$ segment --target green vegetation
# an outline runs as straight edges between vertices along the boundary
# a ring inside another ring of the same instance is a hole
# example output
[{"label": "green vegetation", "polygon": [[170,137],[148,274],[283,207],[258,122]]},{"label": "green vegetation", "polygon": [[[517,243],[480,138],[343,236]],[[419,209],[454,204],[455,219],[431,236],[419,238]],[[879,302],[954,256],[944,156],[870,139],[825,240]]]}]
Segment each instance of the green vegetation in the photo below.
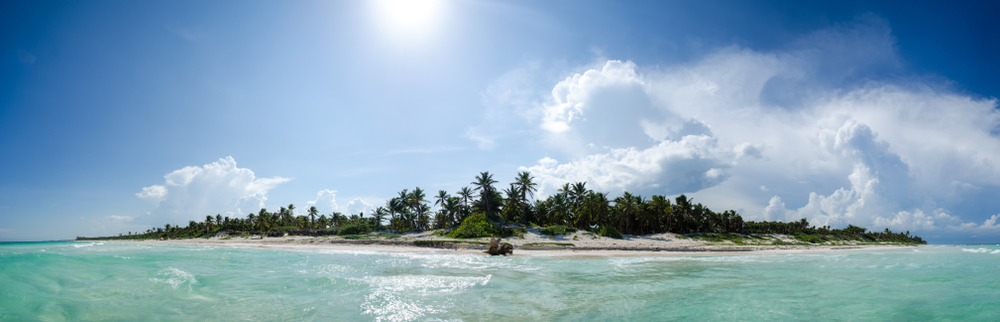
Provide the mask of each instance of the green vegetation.
[{"label": "green vegetation", "polygon": [[340,227],[337,233],[339,235],[354,235],[367,234],[373,231],[374,227],[366,222],[361,222],[357,223],[349,224]]},{"label": "green vegetation", "polygon": [[738,243],[755,242],[747,236],[777,234],[794,235],[797,241],[807,244],[852,242],[926,244],[920,237],[891,231],[873,232],[852,225],[840,230],[827,227],[813,227],[804,219],[794,222],[745,222],[735,210],[715,212],[703,205],[694,203],[684,195],[671,199],[662,195],[653,195],[649,199],[625,191],[622,196],[611,199],[607,194],[587,189],[585,182],[566,184],[555,193],[545,198],[533,199],[538,187],[530,173],[520,171],[507,188],[496,188],[497,182],[489,172],[482,172],[466,187],[460,188],[454,197],[442,190],[429,200],[424,190],[418,187],[401,191],[367,216],[363,213],[347,216],[336,212],[321,216],[313,206],[303,215],[296,215],[294,204],[273,213],[263,209],[244,218],[215,217],[207,216],[204,222],[190,221],[186,227],[170,225],[141,232],[94,238],[77,237],[81,240],[91,239],[205,238],[218,235],[251,235],[266,236],[301,235],[305,236],[364,235],[373,232],[401,233],[434,229],[452,229],[444,235],[454,238],[505,237],[522,235],[527,227],[544,227],[542,233],[551,236],[582,230],[613,238],[622,238],[623,234],[640,235],[668,232],[679,234],[702,233],[707,239]]},{"label": "green vegetation", "polygon": [[739,245],[756,244],[762,243],[762,239],[757,237],[740,235],[741,234],[707,234],[695,233],[680,237],[685,238],[689,238],[702,240],[715,243],[722,243],[731,242]]},{"label": "green vegetation", "polygon": [[414,245],[421,246],[436,247],[441,246],[447,243],[458,244],[486,245],[490,244],[487,242],[476,241],[460,240],[413,240]]},{"label": "green vegetation", "polygon": [[562,246],[574,246],[574,244],[570,243],[547,242],[537,242],[535,243],[527,243],[523,245],[526,246],[541,246],[545,245]]},{"label": "green vegetation", "polygon": [[612,226],[603,226],[598,229],[597,234],[604,237],[608,237],[612,238],[621,239],[623,238],[623,236],[617,229]]},{"label": "green vegetation", "polygon": [[574,228],[562,225],[552,225],[541,229],[539,233],[550,236],[560,235],[564,235],[576,232],[578,230]]},{"label": "green vegetation", "polygon": [[487,219],[485,215],[481,213],[477,213],[464,220],[460,226],[447,234],[447,236],[454,238],[470,238],[493,237],[501,235],[501,229],[493,222]]}]

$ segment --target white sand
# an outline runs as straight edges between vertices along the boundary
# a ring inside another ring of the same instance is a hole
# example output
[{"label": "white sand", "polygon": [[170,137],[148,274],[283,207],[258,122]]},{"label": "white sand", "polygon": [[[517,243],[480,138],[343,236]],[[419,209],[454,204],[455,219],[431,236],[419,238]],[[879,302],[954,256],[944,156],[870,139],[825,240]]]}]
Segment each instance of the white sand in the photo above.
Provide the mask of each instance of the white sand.
[{"label": "white sand", "polygon": [[[707,256],[765,254],[818,253],[867,249],[911,247],[916,246],[874,245],[818,245],[814,246],[794,245],[764,245],[748,246],[719,243],[711,244],[699,240],[683,238],[670,233],[635,236],[627,235],[622,239],[607,238],[580,231],[573,234],[550,237],[538,233],[539,229],[534,228],[525,233],[523,238],[517,237],[502,239],[514,246],[514,257],[579,257],[688,256]],[[305,237],[299,236],[258,238],[260,237],[245,238],[241,237],[158,241],[141,241],[151,243],[206,245],[230,247],[293,248],[312,248],[417,253],[484,254],[485,245],[450,243],[444,248],[414,246],[413,241],[454,241],[455,239],[431,235],[432,231],[416,234],[405,234],[398,238],[367,240],[346,240],[336,236],[324,237]],[[464,241],[489,242],[489,237]],[[572,244],[572,246],[555,245],[551,243]],[[779,236],[785,241],[788,236]]]}]

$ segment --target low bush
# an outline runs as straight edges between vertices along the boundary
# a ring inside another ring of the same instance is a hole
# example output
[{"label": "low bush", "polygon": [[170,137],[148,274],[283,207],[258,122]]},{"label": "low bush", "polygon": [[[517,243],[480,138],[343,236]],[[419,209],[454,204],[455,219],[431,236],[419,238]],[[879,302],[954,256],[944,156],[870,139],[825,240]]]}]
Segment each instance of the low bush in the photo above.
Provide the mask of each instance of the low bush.
[{"label": "low bush", "polygon": [[554,225],[550,226],[540,229],[540,233],[548,236],[563,235],[576,232],[575,228],[562,225]]},{"label": "low bush", "polygon": [[806,242],[813,243],[823,243],[827,241],[824,237],[817,235],[809,235],[803,234],[801,235],[797,235],[796,234],[795,239]]},{"label": "low bush", "polygon": [[621,239],[623,238],[623,235],[615,228],[611,226],[603,226],[598,229],[597,234],[604,237],[608,237],[612,238]]},{"label": "low bush", "polygon": [[491,237],[500,235],[501,229],[487,218],[483,213],[476,213],[464,220],[459,227],[449,232],[447,235],[453,238],[472,238]]},{"label": "low bush", "polygon": [[571,243],[567,243],[547,242],[540,242],[536,243],[527,243],[523,245],[526,246],[550,246],[548,245],[555,246],[575,246],[575,245]]},{"label": "low bush", "polygon": [[359,223],[357,224],[351,224],[345,225],[339,228],[338,235],[356,235],[367,234],[373,231],[374,229],[373,227],[365,223]]}]

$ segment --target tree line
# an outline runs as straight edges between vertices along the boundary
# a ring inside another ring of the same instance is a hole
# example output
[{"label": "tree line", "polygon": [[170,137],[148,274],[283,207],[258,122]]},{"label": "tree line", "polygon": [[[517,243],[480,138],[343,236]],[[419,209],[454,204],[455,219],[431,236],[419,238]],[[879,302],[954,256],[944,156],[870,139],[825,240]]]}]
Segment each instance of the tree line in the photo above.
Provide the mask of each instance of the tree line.
[{"label": "tree line", "polygon": [[364,213],[347,215],[335,211],[329,214],[320,214],[315,207],[310,207],[304,215],[295,215],[295,206],[281,207],[276,213],[262,209],[243,218],[232,218],[219,215],[207,216],[203,222],[190,221],[187,227],[166,226],[137,233],[123,234],[112,239],[178,238],[210,236],[218,232],[251,232],[267,235],[287,233],[309,235],[353,234],[374,231],[404,232],[454,228],[474,214],[482,214],[489,220],[500,225],[508,224],[546,226],[565,226],[583,230],[608,232],[612,235],[630,234],[639,235],[668,232],[679,234],[702,233],[727,234],[776,234],[846,236],[875,241],[926,243],[919,237],[890,231],[870,232],[863,228],[852,226],[842,229],[810,226],[806,219],[789,223],[773,221],[747,222],[734,210],[716,212],[684,195],[671,199],[663,195],[653,195],[648,198],[627,192],[613,198],[606,193],[589,190],[585,182],[567,183],[550,196],[536,199],[537,184],[529,172],[523,170],[503,189],[498,188],[492,174],[482,171],[468,186],[460,188],[453,196],[443,189],[430,199],[422,188],[405,189],[376,208],[366,217]]}]

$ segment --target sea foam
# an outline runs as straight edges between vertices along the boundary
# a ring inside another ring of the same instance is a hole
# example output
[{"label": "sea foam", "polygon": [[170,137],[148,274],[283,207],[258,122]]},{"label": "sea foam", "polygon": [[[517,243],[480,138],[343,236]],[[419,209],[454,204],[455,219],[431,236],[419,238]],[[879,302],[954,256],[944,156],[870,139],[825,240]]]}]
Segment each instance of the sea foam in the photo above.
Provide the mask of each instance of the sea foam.
[{"label": "sea foam", "polygon": [[156,274],[163,278],[150,278],[150,281],[157,283],[163,283],[171,285],[172,289],[177,289],[180,285],[187,284],[190,290],[191,285],[198,283],[197,279],[191,274],[182,270],[172,267],[168,267],[168,268],[161,270]]}]

